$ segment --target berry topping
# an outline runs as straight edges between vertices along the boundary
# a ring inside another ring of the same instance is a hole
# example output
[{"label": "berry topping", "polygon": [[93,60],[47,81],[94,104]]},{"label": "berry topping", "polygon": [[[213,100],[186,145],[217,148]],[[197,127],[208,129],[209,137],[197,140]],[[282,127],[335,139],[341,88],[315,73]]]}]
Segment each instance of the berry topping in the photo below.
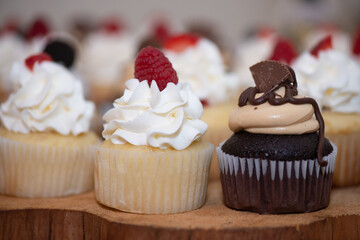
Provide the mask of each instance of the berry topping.
[{"label": "berry topping", "polygon": [[167,85],[167,83],[171,82],[177,85],[178,81],[177,74],[173,67],[171,63],[164,55],[159,49],[149,46],[142,49],[138,54],[135,63],[135,76],[139,81],[148,80],[149,87],[151,85],[151,81],[155,81],[160,91],[162,91]]},{"label": "berry topping", "polygon": [[46,36],[49,32],[49,28],[44,19],[40,18],[37,18],[32,24],[28,30],[26,34],[26,38],[27,40],[31,40],[36,37],[42,37]]},{"label": "berry topping", "polygon": [[179,53],[185,50],[189,47],[195,46],[199,40],[200,38],[199,36],[192,34],[179,34],[181,35],[176,35],[169,38],[164,42],[164,47],[165,49],[174,51]]},{"label": "berry topping", "polygon": [[292,44],[288,40],[283,38],[279,38],[274,48],[272,55],[269,59],[269,60],[273,60],[282,62],[283,63],[289,64],[297,57],[297,53],[295,49]]},{"label": "berry topping", "polygon": [[202,103],[203,107],[205,107],[209,106],[209,101],[205,99],[201,99],[200,102]]},{"label": "berry topping", "polygon": [[125,27],[123,23],[118,19],[114,17],[115,18],[110,18],[105,21],[101,24],[101,29],[105,31],[106,33],[111,34],[115,34],[121,32]]},{"label": "berry topping", "polygon": [[260,38],[267,38],[275,34],[275,32],[272,28],[268,27],[262,27],[258,30],[257,35]]},{"label": "berry topping", "polygon": [[353,54],[357,56],[360,56],[360,25],[359,27],[356,34],[354,41],[353,50]]},{"label": "berry topping", "polygon": [[43,53],[39,54],[30,56],[26,59],[25,58],[25,63],[28,68],[28,69],[32,71],[35,63],[40,63],[44,61],[52,61],[52,59],[49,55],[45,53]]},{"label": "berry topping", "polygon": [[328,36],[322,39],[310,52],[313,56],[318,57],[319,52],[324,50],[331,49],[332,47],[332,40],[331,35],[328,35]]},{"label": "berry topping", "polygon": [[55,40],[48,42],[43,52],[48,54],[53,60],[53,61],[61,64],[68,68],[69,68],[73,65],[75,57],[75,51],[72,46],[71,46],[65,42],[60,40]]},{"label": "berry topping", "polygon": [[155,24],[154,29],[154,33],[155,37],[159,42],[163,43],[169,36],[169,28],[168,24],[164,21],[160,21],[160,20]]}]

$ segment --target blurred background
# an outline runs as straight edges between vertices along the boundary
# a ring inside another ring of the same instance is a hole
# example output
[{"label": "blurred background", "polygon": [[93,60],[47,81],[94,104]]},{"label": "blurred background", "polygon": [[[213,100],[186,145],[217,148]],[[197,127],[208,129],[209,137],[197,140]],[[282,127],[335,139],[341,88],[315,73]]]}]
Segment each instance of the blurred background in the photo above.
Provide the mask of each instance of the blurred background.
[{"label": "blurred background", "polygon": [[292,33],[296,30],[300,30],[310,24],[323,23],[330,23],[351,32],[355,29],[360,20],[360,0],[354,0],[228,0],[223,1],[191,0],[172,1],[166,0],[141,1],[125,0],[109,0],[105,1],[91,0],[63,0],[59,1],[37,0],[0,0],[0,21],[4,22],[11,18],[18,19],[21,24],[29,23],[33,18],[40,15],[48,17],[51,27],[58,30],[68,30],[75,21],[83,20],[96,22],[110,15],[117,15],[121,17],[129,28],[133,30],[140,28],[154,15],[164,15],[177,26],[185,26],[197,22],[209,24],[227,45],[234,45],[254,28],[265,24],[275,29]]}]

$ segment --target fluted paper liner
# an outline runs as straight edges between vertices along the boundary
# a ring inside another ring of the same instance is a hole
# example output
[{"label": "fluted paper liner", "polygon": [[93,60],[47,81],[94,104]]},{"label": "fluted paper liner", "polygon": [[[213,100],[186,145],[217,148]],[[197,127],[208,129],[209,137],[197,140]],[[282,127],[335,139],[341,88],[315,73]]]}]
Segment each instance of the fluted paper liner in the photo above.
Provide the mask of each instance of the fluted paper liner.
[{"label": "fluted paper liner", "polygon": [[123,211],[128,212],[148,214],[163,214],[184,212],[200,208],[205,202],[209,170],[213,146],[207,142],[204,148],[197,150],[190,150],[159,152],[158,151],[145,153],[116,149],[111,149],[99,147],[94,151],[95,157],[95,187],[96,197],[99,202],[107,206]]},{"label": "fluted paper liner", "polygon": [[326,167],[320,167],[316,159],[306,160],[284,161],[280,161],[237,157],[226,153],[221,150],[223,143],[216,149],[218,158],[224,199],[225,204],[229,207],[241,210],[248,210],[263,213],[284,213],[309,212],[325,208],[329,203],[330,194],[332,179],[336,159],[337,149],[332,142],[333,150],[328,156],[322,158],[329,163]]},{"label": "fluted paper liner", "polygon": [[334,175],[333,184],[336,186],[348,186],[353,185],[360,184],[360,133],[350,133],[348,134],[328,134],[327,137],[337,145],[338,151],[335,170]]},{"label": "fluted paper liner", "polygon": [[56,197],[85,192],[93,189],[93,168],[94,164],[91,152],[91,146],[86,146],[82,147],[38,146],[31,144],[20,143],[6,138],[0,137],[0,194],[4,194],[21,197]]}]

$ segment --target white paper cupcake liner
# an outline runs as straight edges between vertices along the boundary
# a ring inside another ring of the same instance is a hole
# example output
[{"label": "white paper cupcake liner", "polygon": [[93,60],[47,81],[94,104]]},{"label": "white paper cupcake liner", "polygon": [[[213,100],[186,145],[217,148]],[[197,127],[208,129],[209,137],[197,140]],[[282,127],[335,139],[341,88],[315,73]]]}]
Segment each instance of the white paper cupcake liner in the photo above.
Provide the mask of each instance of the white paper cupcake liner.
[{"label": "white paper cupcake liner", "polygon": [[110,149],[98,147],[94,150],[95,158],[95,187],[96,197],[99,202],[105,205],[122,211],[147,214],[163,214],[184,212],[200,208],[205,202],[209,170],[213,146],[207,143],[206,147],[199,150],[191,150],[155,152],[148,152],[144,153],[124,150]]},{"label": "white paper cupcake liner", "polygon": [[315,159],[308,160],[282,161],[247,158],[242,158],[224,153],[221,149],[223,142],[217,149],[224,199],[225,204],[232,208],[244,210],[248,210],[265,213],[307,212],[312,211],[328,206],[332,177],[336,160],[337,148],[332,142],[333,150],[328,156],[322,158],[329,163],[326,167],[321,167]]},{"label": "white paper cupcake liner", "polygon": [[93,160],[91,152],[91,146],[78,147],[38,146],[31,144],[20,143],[6,138],[0,137],[0,194],[4,194],[21,197],[56,197],[85,192],[93,189]]},{"label": "white paper cupcake liner", "polygon": [[347,134],[341,134],[327,135],[327,137],[337,145],[338,151],[335,170],[334,175],[333,184],[336,186],[348,186],[353,185],[360,184],[360,133],[351,133]]}]

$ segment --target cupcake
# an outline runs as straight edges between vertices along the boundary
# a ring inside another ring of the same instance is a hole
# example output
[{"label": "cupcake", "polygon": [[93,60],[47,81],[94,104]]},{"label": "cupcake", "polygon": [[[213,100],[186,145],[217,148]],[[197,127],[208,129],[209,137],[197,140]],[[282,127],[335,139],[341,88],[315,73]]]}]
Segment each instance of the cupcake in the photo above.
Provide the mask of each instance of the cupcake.
[{"label": "cupcake", "polygon": [[334,25],[330,24],[324,24],[326,25],[321,25],[314,28],[312,25],[312,28],[308,32],[304,34],[304,38],[302,42],[303,48],[306,51],[310,51],[313,47],[314,46],[323,39],[328,36],[331,35],[331,36],[333,40],[333,48],[346,54],[349,54],[351,51],[351,40],[350,35],[340,28]]},{"label": "cupcake", "polygon": [[11,82],[9,79],[9,75],[11,70],[12,63],[15,61],[21,61],[23,54],[23,44],[22,40],[17,31],[17,27],[12,22],[8,22],[10,23],[1,27],[0,32],[0,102],[5,101],[10,94],[13,89]]},{"label": "cupcake", "polygon": [[28,56],[37,54],[41,53],[43,49],[46,44],[48,37],[51,31],[50,25],[48,19],[44,17],[36,17],[30,24],[25,31],[24,38],[25,38],[24,45],[24,55],[22,60],[26,58]]},{"label": "cupcake", "polygon": [[331,35],[322,40],[309,52],[305,52],[294,62],[293,67],[297,74],[299,85],[299,93],[313,97],[319,103],[326,125],[325,133],[338,147],[338,153],[334,175],[334,186],[346,186],[360,184],[360,151],[358,147],[360,139],[360,66],[353,57],[341,51],[333,49]]},{"label": "cupcake", "polygon": [[[204,114],[202,119],[210,126],[204,137],[204,139],[217,146],[222,141],[231,136],[231,132],[227,127],[227,117],[232,109],[235,105],[230,101],[231,97],[237,95],[239,90],[238,79],[235,74],[227,72],[220,52],[218,48],[214,43],[207,39],[193,34],[179,34],[171,37],[166,40],[163,47],[165,54],[172,63],[180,79],[184,82],[190,83],[195,93],[200,99],[204,106]],[[214,154],[211,168],[210,179],[219,179],[219,174],[218,165]]]},{"label": "cupcake", "polygon": [[122,97],[114,101],[113,107],[104,116],[105,121],[103,135],[106,140],[95,149],[95,191],[97,201],[109,207],[127,212],[149,214],[163,214],[183,212],[193,210],[201,207],[205,201],[209,168],[213,150],[213,145],[200,139],[208,127],[200,118],[203,110],[201,104],[188,83],[178,83],[177,75],[168,59],[157,48],[147,47],[140,51],[135,62],[135,78],[126,81],[126,89]]},{"label": "cupcake", "polygon": [[105,103],[111,103],[117,96],[121,94],[124,89],[124,83],[127,78],[127,70],[136,53],[136,45],[134,37],[126,29],[123,23],[119,20],[115,18],[112,18],[103,22],[98,30],[87,35],[83,42],[83,46],[82,51],[79,68],[84,76],[89,82],[91,99],[100,107]]},{"label": "cupcake", "polygon": [[49,55],[43,53],[38,55],[30,56],[23,62],[14,63],[11,74],[16,88],[7,101],[0,106],[0,117],[2,125],[0,129],[0,194],[22,197],[56,197],[85,192],[93,189],[93,160],[90,148],[99,141],[95,134],[89,131],[89,125],[94,109],[94,104],[84,100],[81,83],[64,67],[52,61]]},{"label": "cupcake", "polygon": [[227,207],[239,210],[246,210],[266,214],[272,214],[306,212],[315,211],[327,207],[329,202],[333,173],[337,150],[335,145],[324,137],[324,123],[317,104],[314,99],[297,95],[297,84],[294,71],[289,67],[276,61],[269,60],[253,65],[250,69],[257,87],[250,87],[240,95],[238,107],[233,110],[229,119],[229,127],[234,133],[230,138],[217,147],[224,201]]}]

